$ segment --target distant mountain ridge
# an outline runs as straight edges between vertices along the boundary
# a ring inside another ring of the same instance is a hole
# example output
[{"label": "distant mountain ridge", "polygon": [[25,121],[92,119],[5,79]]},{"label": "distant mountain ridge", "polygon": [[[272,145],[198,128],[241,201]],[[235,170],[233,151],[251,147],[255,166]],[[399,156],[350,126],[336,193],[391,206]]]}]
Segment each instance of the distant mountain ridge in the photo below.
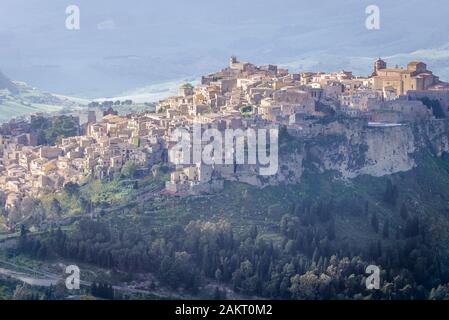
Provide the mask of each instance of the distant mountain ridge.
[{"label": "distant mountain ridge", "polygon": [[19,90],[17,86],[8,78],[0,71],[0,90],[7,89],[10,93],[14,95],[19,94]]}]

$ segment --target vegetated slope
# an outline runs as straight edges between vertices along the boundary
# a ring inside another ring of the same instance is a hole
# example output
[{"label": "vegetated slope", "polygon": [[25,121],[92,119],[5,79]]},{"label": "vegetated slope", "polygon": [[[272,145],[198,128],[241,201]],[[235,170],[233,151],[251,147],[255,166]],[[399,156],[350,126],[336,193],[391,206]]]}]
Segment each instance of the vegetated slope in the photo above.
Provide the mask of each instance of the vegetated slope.
[{"label": "vegetated slope", "polygon": [[[382,298],[386,299],[437,298],[448,297],[449,263],[448,240],[449,156],[437,157],[426,150],[415,154],[417,166],[410,171],[382,177],[361,176],[345,181],[338,178],[335,172],[319,173],[312,163],[308,165],[300,184],[260,188],[228,181],[223,192],[215,195],[180,198],[159,196],[141,202],[133,198],[133,194],[143,197],[139,189],[145,186],[137,185],[126,194],[127,203],[134,202],[134,206],[121,207],[117,212],[110,209],[94,220],[84,219],[79,222],[73,232],[52,232],[44,236],[19,239],[18,252],[23,252],[40,259],[63,257],[133,274],[150,273],[156,277],[158,285],[178,290],[182,288],[194,294],[203,294],[198,290],[211,281],[217,281],[242,294],[264,297],[312,299],[341,298]],[[376,264],[382,271],[381,291],[370,291],[365,288],[365,269],[368,264]],[[83,198],[88,198],[91,194],[80,191]],[[108,188],[102,187],[103,193],[109,193]],[[69,196],[76,200],[80,193]],[[218,297],[224,294],[218,289]],[[80,202],[88,203],[92,198]]]},{"label": "vegetated slope", "polygon": [[[319,173],[310,168],[304,172],[301,183],[294,185],[284,185],[265,188],[261,189],[244,184],[230,182],[225,184],[225,191],[216,195],[181,198],[166,198],[144,205],[141,217],[142,223],[149,226],[162,225],[175,221],[185,222],[192,219],[216,220],[227,219],[237,228],[247,230],[253,225],[257,225],[262,233],[275,238],[279,230],[279,223],[284,215],[296,215],[300,218],[312,214],[317,217],[317,225],[335,219],[337,241],[345,242],[352,247],[365,248],[368,242],[382,239],[382,232],[375,232],[371,225],[372,215],[377,215],[380,228],[388,219],[394,240],[396,228],[403,229],[406,221],[401,217],[401,208],[406,207],[409,215],[433,221],[440,227],[447,222],[449,207],[448,203],[449,197],[449,162],[445,155],[441,159],[426,152],[417,155],[419,166],[409,171],[382,177],[374,177],[365,175],[349,180],[340,180],[335,172]],[[392,239],[385,243],[394,243]]]},{"label": "vegetated slope", "polygon": [[0,122],[9,121],[11,118],[33,113],[42,112],[46,113],[57,112],[63,109],[63,107],[54,105],[38,104],[31,104],[21,101],[17,99],[8,99],[10,98],[0,101]]}]

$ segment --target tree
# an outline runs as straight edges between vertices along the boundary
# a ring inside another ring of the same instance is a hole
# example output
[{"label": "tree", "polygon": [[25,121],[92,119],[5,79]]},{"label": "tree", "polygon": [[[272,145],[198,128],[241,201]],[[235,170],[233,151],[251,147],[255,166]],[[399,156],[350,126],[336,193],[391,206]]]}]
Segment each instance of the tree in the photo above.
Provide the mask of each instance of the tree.
[{"label": "tree", "polygon": [[123,166],[121,172],[124,177],[133,179],[137,170],[137,167],[134,161],[130,160],[128,160]]},{"label": "tree", "polygon": [[393,185],[393,183],[388,179],[386,183],[386,188],[384,194],[384,201],[389,204],[395,207],[398,196],[398,191],[397,186]]},{"label": "tree", "polygon": [[389,237],[389,220],[386,220],[383,226],[383,230],[382,234],[384,239],[388,239]]},{"label": "tree", "polygon": [[100,282],[100,283],[93,282],[91,286],[91,292],[92,296],[98,297],[100,298],[113,300],[114,298],[114,290],[112,286],[112,285],[105,283]]},{"label": "tree", "polygon": [[436,288],[432,288],[432,289],[429,295],[429,300],[445,300],[449,299],[449,285],[445,284],[443,285],[438,285],[438,287]]},{"label": "tree", "polygon": [[37,145],[42,145],[46,144],[45,132],[41,130],[39,130],[37,136]]},{"label": "tree", "polygon": [[378,233],[379,229],[379,221],[376,213],[373,213],[371,219],[371,225],[376,233]]},{"label": "tree", "polygon": [[62,209],[59,201],[55,198],[53,198],[50,209],[52,214],[55,216],[60,216],[62,212]]},{"label": "tree", "polygon": [[20,204],[20,208],[21,212],[27,214],[27,215],[31,213],[35,207],[37,203],[37,200],[29,197],[25,197]]},{"label": "tree", "polygon": [[70,196],[77,195],[79,192],[79,185],[77,183],[69,182],[64,185],[64,191]]},{"label": "tree", "polygon": [[405,204],[403,203],[402,203],[400,211],[400,215],[402,219],[407,220],[409,216],[407,208]]},{"label": "tree", "polygon": [[446,118],[443,110],[439,101],[434,99],[430,99],[429,97],[423,97],[425,98],[421,98],[420,100],[427,108],[431,110],[436,119]]},{"label": "tree", "polygon": [[30,300],[30,295],[27,289],[25,284],[21,285],[17,285],[14,291],[12,299],[15,300]]},{"label": "tree", "polygon": [[318,277],[313,271],[309,271],[302,275],[296,275],[291,278],[291,285],[289,290],[294,298],[299,299],[316,299],[320,282]]},{"label": "tree", "polygon": [[336,220],[332,219],[327,229],[327,236],[329,240],[335,240],[336,236],[335,231],[335,221]]},{"label": "tree", "polygon": [[221,293],[219,288],[217,287],[215,287],[214,296],[214,298],[212,299],[216,300],[220,300],[221,298]]},{"label": "tree", "polygon": [[27,236],[28,232],[27,228],[22,224],[20,227],[20,234],[18,243],[17,247],[21,250],[26,251],[28,248],[28,240]]},{"label": "tree", "polygon": [[46,144],[53,145],[58,142],[60,142],[64,138],[73,136],[77,135],[79,130],[78,125],[74,119],[70,116],[62,115],[55,118],[51,124],[46,128],[44,135]]},{"label": "tree", "polygon": [[412,218],[409,218],[406,222],[404,233],[406,237],[414,237],[418,235],[419,233],[419,220],[417,216],[416,216]]},{"label": "tree", "polygon": [[221,282],[222,278],[222,273],[220,269],[217,269],[215,273],[215,279],[219,282]]}]

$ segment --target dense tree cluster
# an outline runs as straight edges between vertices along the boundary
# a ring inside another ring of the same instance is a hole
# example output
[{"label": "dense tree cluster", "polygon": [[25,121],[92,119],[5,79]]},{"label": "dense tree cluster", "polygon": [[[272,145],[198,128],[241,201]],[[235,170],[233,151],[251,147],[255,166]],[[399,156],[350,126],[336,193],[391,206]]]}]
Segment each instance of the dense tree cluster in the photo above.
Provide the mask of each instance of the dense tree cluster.
[{"label": "dense tree cluster", "polygon": [[435,99],[430,99],[429,97],[425,97],[420,99],[427,108],[430,109],[435,117],[435,118],[440,119],[445,118],[445,114],[439,100]]},{"label": "dense tree cluster", "polygon": [[386,185],[386,189],[384,195],[384,201],[392,206],[396,206],[396,204],[398,196],[398,190],[397,186],[393,185],[393,183],[388,178]]},{"label": "dense tree cluster", "polygon": [[41,116],[37,116],[32,118],[30,124],[31,130],[37,134],[37,143],[40,145],[53,145],[58,142],[60,142],[62,138],[74,136],[79,133],[79,124],[70,116],[63,115],[51,118]]},{"label": "dense tree cluster", "polygon": [[[229,223],[225,221],[210,222],[192,221],[185,226],[173,225],[160,232],[145,233],[138,229],[121,226],[112,226],[103,222],[87,219],[81,220],[74,232],[66,233],[57,228],[45,236],[31,237],[24,230],[18,242],[18,252],[24,252],[39,258],[47,258],[56,256],[67,257],[106,268],[131,273],[153,273],[161,283],[174,289],[184,288],[194,294],[198,292],[207,279],[232,287],[234,291],[245,295],[279,299],[418,299],[447,297],[448,287],[448,274],[438,252],[433,245],[426,222],[414,217],[406,217],[404,230],[396,230],[396,236],[392,245],[389,221],[376,221],[383,226],[382,234],[365,249],[347,245],[339,239],[335,229],[335,217],[331,214],[332,203],[305,203],[294,208],[291,213],[283,216],[279,224],[281,239],[269,240],[255,226],[243,233],[236,234]],[[368,290],[365,285],[366,267],[371,264],[381,267],[381,290]],[[98,297],[111,298],[111,287],[95,284],[92,293]],[[217,287],[215,296],[222,297],[223,293]]]},{"label": "dense tree cluster", "polygon": [[109,284],[101,282],[99,283],[94,282],[91,286],[91,292],[92,296],[101,298],[106,299],[113,300],[114,298],[114,291],[113,287]]},{"label": "dense tree cluster", "polygon": [[[0,296],[0,300],[4,299],[21,300],[56,300],[65,299],[69,294],[69,293],[63,281],[58,282],[55,286],[51,285],[48,287],[42,287],[32,286],[12,279],[8,279],[4,281],[0,280],[0,284],[2,285],[2,289],[6,288],[10,290],[6,296]],[[85,290],[83,289],[79,291],[80,294],[84,294]]]}]

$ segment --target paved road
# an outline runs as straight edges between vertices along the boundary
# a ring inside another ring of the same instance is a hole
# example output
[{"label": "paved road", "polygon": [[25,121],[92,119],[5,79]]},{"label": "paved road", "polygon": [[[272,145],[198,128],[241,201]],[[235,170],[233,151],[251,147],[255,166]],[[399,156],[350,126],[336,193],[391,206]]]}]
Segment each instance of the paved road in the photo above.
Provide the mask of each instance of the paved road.
[{"label": "paved road", "polygon": [[[0,274],[11,277],[33,286],[41,286],[48,287],[52,285],[56,285],[59,281],[65,281],[65,278],[61,275],[51,273],[33,269],[6,261],[0,260],[0,264],[8,265],[15,269],[23,270],[25,272],[17,271],[12,269],[4,268],[0,268]],[[113,286],[114,290],[132,293],[147,294],[164,298],[165,296],[157,294],[157,293],[139,289],[123,286]],[[93,283],[89,281],[80,281],[80,285],[89,286]]]},{"label": "paved road", "polygon": [[40,278],[35,278],[28,275],[24,273],[19,272],[8,269],[0,268],[0,274],[11,277],[33,286],[42,286],[47,287],[52,285],[56,285],[59,280],[60,279]]}]

